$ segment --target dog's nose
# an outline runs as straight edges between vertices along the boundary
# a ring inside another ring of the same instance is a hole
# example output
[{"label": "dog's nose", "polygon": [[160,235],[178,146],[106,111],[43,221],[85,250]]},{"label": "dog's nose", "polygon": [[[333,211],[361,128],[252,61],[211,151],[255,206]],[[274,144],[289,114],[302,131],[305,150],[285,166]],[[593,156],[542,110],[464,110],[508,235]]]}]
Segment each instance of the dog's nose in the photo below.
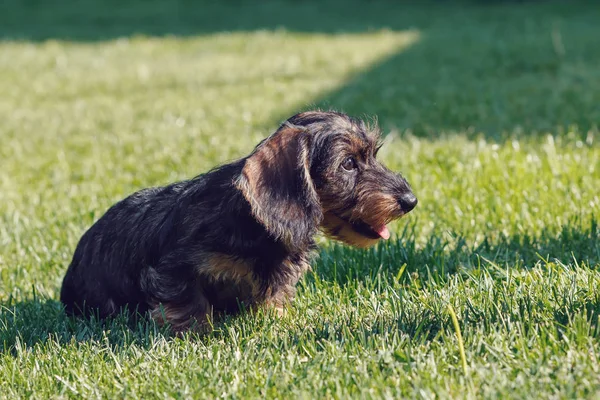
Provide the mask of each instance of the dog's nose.
[{"label": "dog's nose", "polygon": [[398,201],[403,211],[406,213],[410,212],[417,204],[418,203],[418,199],[416,197],[412,192],[402,194],[399,198]]}]

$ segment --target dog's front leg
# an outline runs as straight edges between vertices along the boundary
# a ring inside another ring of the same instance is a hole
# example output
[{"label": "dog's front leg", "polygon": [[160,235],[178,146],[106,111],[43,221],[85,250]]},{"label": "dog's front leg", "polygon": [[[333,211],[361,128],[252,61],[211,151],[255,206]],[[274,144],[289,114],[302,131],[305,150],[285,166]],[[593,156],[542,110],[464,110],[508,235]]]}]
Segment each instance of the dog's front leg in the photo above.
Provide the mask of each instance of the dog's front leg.
[{"label": "dog's front leg", "polygon": [[306,258],[302,257],[294,262],[287,260],[282,263],[276,270],[280,275],[275,274],[264,287],[267,287],[262,292],[262,300],[258,303],[265,308],[274,310],[278,316],[282,316],[286,314],[286,310],[292,302],[295,296],[297,283],[304,274],[311,269]]},{"label": "dog's front leg", "polygon": [[268,288],[264,301],[258,305],[268,311],[272,310],[278,317],[283,317],[287,313],[287,309],[293,300],[295,293],[295,288],[290,285],[286,285],[273,292]]}]

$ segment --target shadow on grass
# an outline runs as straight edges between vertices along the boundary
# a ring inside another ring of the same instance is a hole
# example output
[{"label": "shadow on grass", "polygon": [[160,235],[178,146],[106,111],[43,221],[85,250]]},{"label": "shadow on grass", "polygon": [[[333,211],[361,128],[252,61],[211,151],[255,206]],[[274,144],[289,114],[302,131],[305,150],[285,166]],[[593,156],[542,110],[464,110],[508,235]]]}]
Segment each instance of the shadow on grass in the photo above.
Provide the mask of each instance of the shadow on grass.
[{"label": "shadow on grass", "polygon": [[59,301],[34,295],[31,299],[15,302],[10,300],[0,306],[0,352],[10,352],[14,354],[17,348],[32,348],[37,344],[42,344],[50,339],[61,344],[72,342],[102,342],[111,347],[125,347],[134,343],[142,347],[146,348],[152,344],[152,338],[162,335],[168,338],[169,334],[165,329],[161,329],[149,319],[143,319],[133,322],[124,314],[111,319],[101,320],[95,318],[83,319],[70,317],[65,313],[62,305]]},{"label": "shadow on grass", "polygon": [[[501,282],[490,294],[480,294],[493,300],[461,299],[461,324],[468,329],[513,329],[505,323],[509,320],[514,328],[517,324],[524,334],[537,334],[541,325],[552,323],[558,336],[577,334],[600,336],[600,295],[594,287],[578,287],[576,293],[570,291],[575,283],[571,274],[557,287],[552,277],[563,273],[548,273],[547,293],[533,295],[526,290],[517,290],[513,293],[508,282],[518,279],[513,275],[514,269],[529,269],[537,266],[554,270],[585,268],[597,268],[600,264],[600,233],[596,219],[587,223],[574,220],[557,232],[544,231],[538,236],[526,235],[494,238],[487,237],[479,244],[469,247],[463,239],[442,240],[439,235],[433,235],[423,244],[417,245],[413,226],[408,226],[397,242],[383,243],[378,247],[364,251],[336,246],[323,251],[315,269],[315,276],[307,279],[329,283],[334,282],[343,288],[348,286],[352,292],[361,286],[376,294],[389,285],[407,287],[407,292],[391,290],[407,301],[399,299],[394,320],[382,320],[372,325],[369,331],[360,333],[369,336],[401,332],[412,338],[425,341],[433,340],[442,332],[453,332],[452,322],[444,305],[445,301],[419,305],[421,291],[438,292],[459,275],[461,280],[472,280],[475,286],[480,285],[482,275]],[[342,340],[347,331],[342,327],[326,327],[316,328],[316,335]],[[578,319],[586,322],[576,327]],[[576,331],[587,328],[586,332]]]},{"label": "shadow on grass", "polygon": [[[462,333],[466,337],[470,337],[472,332],[492,333],[503,331],[507,335],[513,335],[517,332],[521,339],[538,340],[540,332],[545,330],[547,335],[555,336],[559,340],[565,339],[569,344],[575,338],[600,338],[600,293],[581,293],[575,298],[557,302],[549,293],[549,301],[540,304],[539,299],[532,299],[526,294],[507,298],[506,293],[498,290],[493,295],[493,300],[486,304],[473,304],[468,300],[464,303],[464,308],[458,309]],[[378,337],[393,337],[399,334],[405,335],[414,344],[422,344],[450,336],[454,341],[455,329],[445,302],[440,302],[440,307],[408,307],[395,311],[393,316],[378,318],[365,326],[355,328],[347,326],[355,322],[351,317],[343,322],[315,324],[291,332],[295,343],[329,341],[344,343],[355,341],[366,342]],[[397,355],[401,358],[408,357],[404,351]],[[398,361],[410,361],[406,359]]]},{"label": "shadow on grass", "polygon": [[405,230],[396,241],[383,242],[378,246],[365,250],[354,249],[335,244],[321,252],[315,269],[319,279],[336,282],[342,285],[354,280],[375,282],[378,275],[383,274],[395,280],[401,273],[403,279],[410,279],[411,275],[426,279],[445,280],[447,276],[458,273],[467,273],[476,269],[489,267],[502,269],[513,268],[531,268],[538,264],[550,262],[566,264],[583,263],[589,267],[600,265],[600,232],[595,218],[585,224],[575,218],[572,223],[564,226],[557,232],[543,231],[538,236],[528,235],[520,235],[492,237],[486,235],[481,242],[471,247],[460,235],[433,233],[425,243],[417,242],[415,230],[416,224],[406,225]]},{"label": "shadow on grass", "polygon": [[[309,101],[300,108],[317,107],[340,109],[355,115],[377,115],[385,129],[411,130],[414,134],[435,137],[441,131],[463,130],[472,137],[482,133],[488,140],[504,140],[509,135],[523,136],[542,131],[563,134],[575,126],[576,136],[582,137],[600,121],[600,52],[596,38],[600,36],[600,6],[595,2],[581,1],[571,2],[547,1],[541,2],[478,4],[463,2],[429,2],[418,5],[394,1],[352,1],[331,0],[322,2],[273,0],[258,3],[241,1],[219,2],[179,0],[80,1],[6,0],[0,6],[0,37],[9,40],[39,41],[56,40],[92,42],[139,35],[184,37],[229,32],[284,29],[293,32],[332,34],[387,29],[397,31],[414,30],[420,32],[422,39],[409,49],[393,55],[352,78],[344,86]],[[279,121],[298,111],[296,108],[274,118]]]},{"label": "shadow on grass", "polygon": [[[588,226],[576,222],[563,228],[558,234],[543,232],[539,237],[521,236],[494,239],[486,238],[482,243],[470,248],[463,240],[442,241],[439,235],[433,235],[424,244],[416,245],[414,230],[407,229],[398,242],[386,243],[370,250],[357,250],[335,245],[323,250],[315,266],[317,279],[342,286],[351,285],[358,281],[375,291],[382,282],[396,282],[413,285],[444,284],[453,274],[468,274],[480,268],[491,272],[513,268],[529,268],[546,261],[568,264],[581,263],[591,266],[600,264],[600,234],[596,222],[592,221]],[[34,296],[30,299],[18,302],[9,301],[0,305],[0,351],[15,354],[18,348],[31,348],[50,339],[61,344],[76,342],[103,342],[112,347],[125,347],[132,344],[143,347],[151,346],[157,336],[171,337],[167,330],[158,328],[153,322],[144,318],[132,324],[124,315],[104,321],[69,318],[63,311],[61,303],[55,300]],[[425,307],[402,313],[396,322],[383,321],[372,326],[370,332],[363,332],[368,336],[398,330],[412,337],[421,337],[427,340],[433,339],[442,328],[452,326],[444,310],[435,311]],[[559,298],[552,302],[557,304],[554,316],[557,326],[565,325],[574,314],[583,311],[591,316],[600,314],[600,297],[597,301],[577,302],[561,305]],[[308,333],[317,337],[342,337],[345,331],[343,327],[315,326]],[[468,311],[464,318],[474,324],[495,322],[488,316],[483,321],[474,310],[469,317]],[[211,336],[227,339],[226,326],[232,317],[228,317]],[[524,310],[534,308],[524,296],[522,306],[516,308]],[[316,279],[309,276],[307,280]]]},{"label": "shadow on grass", "polygon": [[[78,42],[94,42],[134,36],[146,36],[159,37],[170,36],[185,37],[228,32],[243,32],[284,29],[295,32],[319,33],[363,32],[373,29],[389,28],[394,29],[405,29],[426,21],[426,12],[424,8],[417,8],[419,20],[415,20],[413,7],[392,1],[366,2],[355,0],[345,1],[339,0],[315,1],[269,0],[258,2],[235,0],[226,2],[179,0],[68,0],[59,2],[39,0],[5,0],[0,6],[0,37],[5,39],[32,41],[60,40]],[[413,10],[407,14],[402,10]]]}]

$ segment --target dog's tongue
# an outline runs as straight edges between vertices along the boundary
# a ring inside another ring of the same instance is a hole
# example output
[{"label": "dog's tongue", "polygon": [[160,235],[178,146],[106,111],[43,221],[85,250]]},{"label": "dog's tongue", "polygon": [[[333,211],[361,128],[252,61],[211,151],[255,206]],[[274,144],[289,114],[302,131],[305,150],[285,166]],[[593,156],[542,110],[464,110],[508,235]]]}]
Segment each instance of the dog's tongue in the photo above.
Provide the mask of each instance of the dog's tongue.
[{"label": "dog's tongue", "polygon": [[386,225],[384,224],[380,225],[382,226],[372,226],[372,229],[382,238],[386,240],[389,239],[390,235],[390,233]]}]

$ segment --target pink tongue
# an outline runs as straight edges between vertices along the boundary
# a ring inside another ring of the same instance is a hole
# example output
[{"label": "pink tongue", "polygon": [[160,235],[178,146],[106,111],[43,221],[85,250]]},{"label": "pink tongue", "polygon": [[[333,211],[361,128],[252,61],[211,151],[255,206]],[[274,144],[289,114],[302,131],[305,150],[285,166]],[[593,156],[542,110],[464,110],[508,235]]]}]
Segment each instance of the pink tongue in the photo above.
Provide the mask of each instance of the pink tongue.
[{"label": "pink tongue", "polygon": [[380,237],[386,240],[389,239],[390,235],[390,233],[386,225],[383,225],[379,226],[372,226],[373,230],[380,235]]}]

